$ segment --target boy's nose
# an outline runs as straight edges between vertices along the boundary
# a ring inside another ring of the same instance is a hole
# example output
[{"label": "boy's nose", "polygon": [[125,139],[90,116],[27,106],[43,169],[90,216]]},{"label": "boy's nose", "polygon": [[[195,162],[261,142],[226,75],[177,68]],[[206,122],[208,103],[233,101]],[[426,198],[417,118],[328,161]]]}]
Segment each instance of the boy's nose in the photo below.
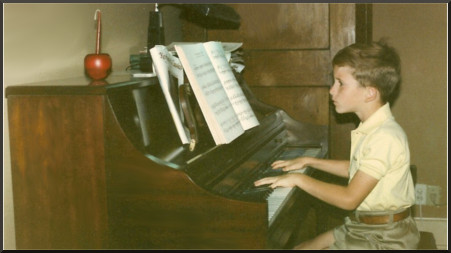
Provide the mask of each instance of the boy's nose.
[{"label": "boy's nose", "polygon": [[329,93],[332,97],[335,92],[335,88],[334,90],[335,85],[332,85],[329,90]]}]

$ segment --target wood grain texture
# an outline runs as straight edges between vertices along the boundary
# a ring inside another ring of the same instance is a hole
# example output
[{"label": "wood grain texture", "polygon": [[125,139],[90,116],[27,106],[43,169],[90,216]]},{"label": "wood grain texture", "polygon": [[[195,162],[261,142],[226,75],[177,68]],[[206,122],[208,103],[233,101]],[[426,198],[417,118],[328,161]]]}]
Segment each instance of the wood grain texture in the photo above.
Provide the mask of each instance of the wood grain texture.
[{"label": "wood grain texture", "polygon": [[313,124],[324,125],[328,125],[329,103],[329,99],[328,88],[326,87],[318,88],[320,87],[252,87],[251,89],[259,99],[265,103],[279,107],[284,109],[290,116],[296,120]]},{"label": "wood grain texture", "polygon": [[107,221],[103,141],[102,98],[97,96],[10,96],[8,99],[12,173],[14,207],[15,211],[16,241],[18,249],[28,249],[101,248],[105,246]]},{"label": "wood grain texture", "polygon": [[208,30],[208,40],[217,40],[227,42],[243,42],[245,48],[250,50],[297,49],[313,48],[317,49],[322,48],[328,48],[329,38],[328,39],[329,23],[328,4],[296,3],[292,4],[229,4],[241,17],[241,27],[237,30]]},{"label": "wood grain texture", "polygon": [[328,50],[308,51],[298,51],[245,51],[245,58],[246,67],[243,74],[245,79],[250,86],[322,86],[327,85],[330,81],[331,66],[330,61],[330,54]]},{"label": "wood grain texture", "polygon": [[215,195],[196,185],[183,170],[176,170],[159,163],[154,159],[150,159],[132,145],[119,125],[109,107],[106,114],[106,153],[109,178],[108,185],[110,228],[110,248],[122,249],[126,248],[145,249],[231,249],[236,248],[246,249],[265,248],[267,233],[267,203],[247,202],[230,199]]},{"label": "wood grain texture", "polygon": [[[356,24],[356,12],[355,5],[330,4],[330,12],[331,28],[330,32],[331,44],[330,55],[331,53],[331,60],[339,50],[351,44],[355,43],[356,36],[355,32]],[[330,147],[330,157],[334,159],[349,159],[350,151],[350,145],[351,141],[350,136],[350,131],[356,127],[356,119],[358,120],[356,116],[352,114],[337,114],[334,107],[331,107],[330,116],[330,134],[331,138]]]},{"label": "wood grain texture", "polygon": [[[328,92],[325,88],[331,81],[330,41],[329,34],[330,27],[329,16],[329,4],[317,4],[312,3],[306,4],[298,3],[294,4],[229,4],[241,17],[241,27],[237,30],[208,30],[208,40],[216,40],[228,42],[243,42],[245,68],[243,74],[244,78],[260,100],[279,107],[298,120],[325,125],[329,125],[329,114]],[[186,35],[191,39],[191,33]],[[316,92],[314,86],[319,87]]]}]

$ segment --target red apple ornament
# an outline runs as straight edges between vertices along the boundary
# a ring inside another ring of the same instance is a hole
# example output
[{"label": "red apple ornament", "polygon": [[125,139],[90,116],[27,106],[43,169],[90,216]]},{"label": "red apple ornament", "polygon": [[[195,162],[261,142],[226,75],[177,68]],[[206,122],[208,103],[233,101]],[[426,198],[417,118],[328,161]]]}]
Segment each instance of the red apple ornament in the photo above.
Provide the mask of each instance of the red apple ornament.
[{"label": "red apple ornament", "polygon": [[100,10],[96,10],[95,18],[97,21],[97,25],[96,48],[96,54],[89,54],[85,56],[84,61],[84,65],[85,71],[88,76],[94,80],[100,80],[104,79],[109,75],[111,71],[112,61],[109,55],[104,53],[100,53],[100,49],[101,19],[101,15]]}]

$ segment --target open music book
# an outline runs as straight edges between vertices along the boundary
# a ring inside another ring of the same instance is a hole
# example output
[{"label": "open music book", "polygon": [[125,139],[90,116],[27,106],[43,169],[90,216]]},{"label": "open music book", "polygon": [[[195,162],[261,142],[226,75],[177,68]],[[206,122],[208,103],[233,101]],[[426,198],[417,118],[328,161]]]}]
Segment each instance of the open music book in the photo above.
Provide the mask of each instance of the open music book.
[{"label": "open music book", "polygon": [[180,44],[174,45],[176,51],[181,62],[200,107],[214,140],[217,145],[229,143],[242,134],[246,130],[259,125],[259,123],[250,105],[233,73],[232,69],[227,59],[221,42],[212,41],[204,43]]}]

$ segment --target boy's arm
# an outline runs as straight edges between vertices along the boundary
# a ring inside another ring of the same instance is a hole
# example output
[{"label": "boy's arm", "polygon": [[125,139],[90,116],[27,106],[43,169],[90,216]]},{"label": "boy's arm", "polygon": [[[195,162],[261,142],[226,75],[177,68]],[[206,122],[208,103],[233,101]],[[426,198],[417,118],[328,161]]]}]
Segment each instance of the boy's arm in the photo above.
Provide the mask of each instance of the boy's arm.
[{"label": "boy's arm", "polygon": [[349,177],[348,170],[350,164],[348,160],[333,160],[323,159],[311,157],[301,157],[290,160],[278,160],[271,164],[274,169],[280,168],[284,171],[288,171],[306,168],[307,166],[315,168],[328,173],[336,175],[342,177],[347,178]]},{"label": "boy's arm", "polygon": [[343,186],[324,182],[300,173],[291,173],[276,177],[269,177],[261,179],[255,182],[256,187],[257,186],[268,184],[273,188],[280,187],[294,187],[296,186],[313,196],[325,202],[343,209],[349,210],[353,210],[359,206],[377,184],[378,180],[371,176],[359,170],[352,179],[347,186]]}]

